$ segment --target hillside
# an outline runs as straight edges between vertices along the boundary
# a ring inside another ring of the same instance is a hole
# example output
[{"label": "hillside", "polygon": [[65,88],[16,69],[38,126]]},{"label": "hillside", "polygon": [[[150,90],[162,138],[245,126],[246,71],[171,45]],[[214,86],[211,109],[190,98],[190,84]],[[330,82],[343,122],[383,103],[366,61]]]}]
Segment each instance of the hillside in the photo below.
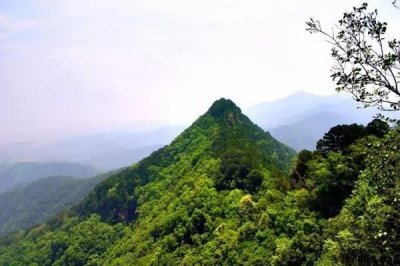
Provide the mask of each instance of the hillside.
[{"label": "hillside", "polygon": [[[107,221],[132,220],[135,210],[131,208],[137,205],[137,199],[130,196],[138,186],[143,186],[152,181],[162,181],[166,189],[180,179],[190,175],[192,180],[195,176],[205,175],[213,178],[216,187],[222,189],[231,189],[238,188],[253,191],[259,187],[264,179],[262,172],[284,171],[289,169],[290,161],[295,152],[281,144],[251,122],[231,100],[221,99],[213,104],[206,114],[199,118],[196,122],[169,145],[159,150],[119,176],[112,177],[98,186],[80,209],[82,213],[98,213]],[[108,200],[111,191],[119,191],[112,200]],[[245,180],[250,177],[255,180]]]},{"label": "hillside", "polygon": [[45,163],[31,162],[17,162],[19,163],[4,164],[0,166],[0,193],[14,188],[20,185],[27,184],[31,182],[35,181],[41,178],[52,176],[73,176],[79,178],[87,178],[99,174],[98,170],[92,167],[79,164],[62,162]]},{"label": "hillside", "polygon": [[83,179],[79,179],[72,177],[64,177],[58,176],[43,178],[26,185],[21,186],[10,191],[4,192],[0,194],[0,236],[16,230],[26,229],[38,223],[43,222],[58,213],[78,203],[99,183],[113,174],[117,173],[118,171],[102,174],[91,178]]},{"label": "hillside", "polygon": [[[80,223],[73,217],[58,217],[64,221],[54,229],[54,222],[34,229],[40,237],[35,237],[36,244],[30,247],[18,256],[8,257],[12,249],[0,256],[0,263],[10,259],[17,261],[33,261],[41,265],[46,261],[56,264],[68,264],[79,261],[83,264],[96,262],[102,264],[112,263],[128,265],[147,264],[157,258],[165,260],[183,261],[183,253],[204,252],[204,248],[212,247],[220,241],[220,236],[214,234],[215,229],[225,236],[234,228],[244,230],[247,225],[240,219],[236,210],[240,205],[245,209],[252,204],[251,192],[256,198],[260,190],[276,186],[289,170],[294,151],[278,142],[250,121],[232,101],[222,99],[215,102],[209,110],[170,144],[128,169],[107,179],[97,186],[73,212],[80,217]],[[53,241],[61,241],[56,250],[48,249]],[[81,243],[87,247],[79,255],[73,250],[82,248]],[[132,225],[123,229],[118,222]],[[88,233],[87,226],[96,226]],[[33,240],[28,237],[20,243]],[[57,253],[49,255],[50,250]],[[82,238],[79,242],[74,237]],[[127,243],[138,243],[133,246]]]},{"label": "hillside", "polygon": [[400,185],[398,178],[400,167],[400,147],[392,144],[400,142],[400,131],[377,119],[366,125],[340,125],[330,129],[318,143],[318,151],[301,151],[293,161],[294,151],[280,143],[254,124],[229,100],[222,99],[215,102],[208,111],[172,142],[131,167],[108,178],[95,187],[83,201],[69,211],[57,215],[44,224],[38,225],[26,232],[17,232],[0,239],[0,265],[325,265],[400,265],[399,203]]}]

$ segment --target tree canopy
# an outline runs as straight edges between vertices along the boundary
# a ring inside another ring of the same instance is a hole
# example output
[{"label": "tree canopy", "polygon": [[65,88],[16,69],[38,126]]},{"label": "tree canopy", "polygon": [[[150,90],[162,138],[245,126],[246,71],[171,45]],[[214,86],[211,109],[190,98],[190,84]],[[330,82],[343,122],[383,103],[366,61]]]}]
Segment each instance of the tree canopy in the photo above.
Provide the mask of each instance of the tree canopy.
[{"label": "tree canopy", "polygon": [[351,144],[353,144],[356,140],[361,138],[367,135],[367,129],[362,125],[354,124],[349,125],[339,125],[332,128],[317,142],[316,150],[320,152],[321,154],[326,155],[330,152],[335,151],[340,151],[345,152],[347,147]]}]

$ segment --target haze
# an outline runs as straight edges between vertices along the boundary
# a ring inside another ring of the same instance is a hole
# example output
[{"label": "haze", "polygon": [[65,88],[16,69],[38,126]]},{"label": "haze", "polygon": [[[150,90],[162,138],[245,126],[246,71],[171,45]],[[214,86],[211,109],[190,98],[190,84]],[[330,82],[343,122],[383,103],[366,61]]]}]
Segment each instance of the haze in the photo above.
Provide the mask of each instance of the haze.
[{"label": "haze", "polygon": [[[363,2],[345,0],[333,1],[307,0],[303,1],[209,0],[196,1],[180,0],[113,1],[109,0],[25,0],[2,1],[0,6],[0,143],[57,138],[100,131],[136,129],[154,123],[159,125],[186,123],[195,119],[216,99],[222,97],[230,98],[242,107],[251,106],[260,102],[273,100],[301,90],[319,94],[334,94],[334,85],[329,77],[331,64],[328,45],[319,37],[309,35],[305,30],[305,23],[311,16],[319,18],[324,25],[331,26],[348,9]],[[391,29],[398,31],[400,22],[390,1],[370,1],[370,5],[378,8]]]}]

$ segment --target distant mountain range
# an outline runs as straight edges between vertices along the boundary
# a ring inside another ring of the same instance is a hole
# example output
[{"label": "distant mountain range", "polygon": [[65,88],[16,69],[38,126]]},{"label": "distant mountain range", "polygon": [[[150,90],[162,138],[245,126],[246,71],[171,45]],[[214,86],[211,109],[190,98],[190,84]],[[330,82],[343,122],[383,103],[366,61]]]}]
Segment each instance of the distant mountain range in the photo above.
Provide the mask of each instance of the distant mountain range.
[{"label": "distant mountain range", "polygon": [[341,124],[347,124],[354,123],[365,124],[371,121],[378,111],[371,108],[367,109],[359,108],[356,102],[346,95],[336,94],[329,96],[320,96],[300,91],[292,95],[275,101],[262,103],[247,109],[246,114],[261,127],[269,132],[280,141],[299,151],[303,149],[315,149],[316,142],[332,127]]},{"label": "distant mountain range", "polygon": [[162,147],[162,145],[154,145],[150,146],[146,146],[135,148],[130,149],[118,148],[113,149],[107,152],[101,153],[101,152],[81,162],[85,164],[94,166],[100,169],[104,169],[109,170],[116,169],[121,167],[128,166],[140,160],[149,155],[154,151]]},{"label": "distant mountain range", "polygon": [[[39,162],[57,161],[77,163],[90,165],[99,169],[106,171],[130,165],[148,155],[153,151],[173,140],[180,132],[183,129],[179,127],[162,127],[162,128],[139,132],[111,132],[107,133],[78,136],[70,139],[40,143],[41,142],[13,143],[0,146],[0,162],[36,161]],[[56,175],[63,175],[61,172]]]},{"label": "distant mountain range", "polygon": [[33,182],[42,178],[56,175],[65,176],[73,176],[77,178],[86,178],[91,177],[100,173],[98,170],[91,166],[81,165],[81,164],[57,162],[53,163],[22,162],[7,164],[0,164],[0,192],[2,192],[15,188],[15,187]]},{"label": "distant mountain range", "polygon": [[[134,163],[147,156],[162,146],[170,142],[182,131],[183,127],[175,126],[159,127],[154,126],[138,132],[113,132],[78,136],[70,139],[41,143],[37,142],[23,143],[16,143],[0,146],[0,162],[14,162],[24,160],[44,162],[53,161],[64,161],[89,165],[105,171],[122,167]],[[345,94],[336,94],[329,96],[315,95],[304,91],[300,91],[287,97],[273,101],[261,103],[255,106],[245,109],[244,112],[256,123],[265,130],[269,131],[274,137],[298,151],[304,149],[315,149],[316,142],[332,127],[339,124],[359,123],[365,124],[372,120],[377,111],[373,109],[358,109],[357,103]]]}]

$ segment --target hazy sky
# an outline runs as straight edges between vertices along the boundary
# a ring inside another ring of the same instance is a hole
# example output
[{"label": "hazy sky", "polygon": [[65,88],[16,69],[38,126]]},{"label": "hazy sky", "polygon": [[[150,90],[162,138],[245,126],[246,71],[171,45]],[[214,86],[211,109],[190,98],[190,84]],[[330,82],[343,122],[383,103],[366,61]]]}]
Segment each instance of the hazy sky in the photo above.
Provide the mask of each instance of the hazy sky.
[{"label": "hazy sky", "polygon": [[[195,0],[0,0],[0,143],[33,139],[43,139],[104,130],[121,129],[139,121],[165,121],[173,123],[193,120],[206,109],[216,98],[229,97],[243,107],[285,96],[299,90],[322,94],[334,94],[334,87],[329,77],[331,64],[328,46],[320,36],[310,35],[305,31],[305,22],[312,16],[318,18],[328,27],[338,20],[343,12],[363,1],[337,0],[324,1],[318,0]],[[370,1],[371,6],[377,6],[382,16],[395,31],[400,29],[400,11],[393,8],[390,0]]]}]

